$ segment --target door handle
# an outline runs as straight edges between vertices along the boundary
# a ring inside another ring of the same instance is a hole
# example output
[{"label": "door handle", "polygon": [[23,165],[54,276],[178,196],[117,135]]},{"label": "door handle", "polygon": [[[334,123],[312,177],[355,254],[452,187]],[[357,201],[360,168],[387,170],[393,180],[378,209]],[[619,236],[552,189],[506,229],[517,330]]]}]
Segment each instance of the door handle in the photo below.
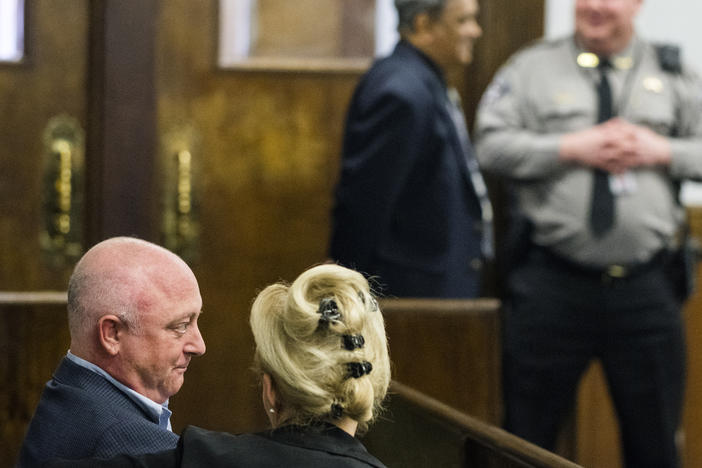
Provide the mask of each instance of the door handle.
[{"label": "door handle", "polygon": [[45,258],[51,266],[60,268],[78,259],[83,251],[84,183],[84,132],[76,118],[65,115],[58,115],[49,120],[43,134],[43,148],[42,163],[43,179],[42,210],[43,220],[39,237],[41,248]]},{"label": "door handle", "polygon": [[199,256],[200,222],[200,193],[199,176],[200,172],[199,147],[199,139],[195,130],[189,124],[174,129],[165,135],[162,141],[161,173],[163,177],[162,185],[162,242],[165,247],[182,257],[186,261],[191,263],[197,260]]}]

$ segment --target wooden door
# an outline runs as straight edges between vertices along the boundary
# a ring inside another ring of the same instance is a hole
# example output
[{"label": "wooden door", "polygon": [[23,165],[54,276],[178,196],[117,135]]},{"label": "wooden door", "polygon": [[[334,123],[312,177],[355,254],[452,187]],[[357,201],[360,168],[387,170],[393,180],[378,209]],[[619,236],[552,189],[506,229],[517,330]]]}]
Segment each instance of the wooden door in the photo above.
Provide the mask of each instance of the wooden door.
[{"label": "wooden door", "polygon": [[[40,234],[44,231],[46,218],[41,210],[46,187],[43,178],[43,159],[48,151],[44,138],[51,121],[57,117],[74,124],[78,131],[86,131],[87,97],[86,91],[88,50],[87,41],[89,21],[87,0],[37,0],[26,3],[26,57],[21,63],[0,65],[0,195],[0,290],[27,291],[53,289],[64,289],[72,266],[70,262],[52,262],[40,248]],[[74,195],[84,188],[75,186]],[[57,197],[56,193],[47,196]]]}]

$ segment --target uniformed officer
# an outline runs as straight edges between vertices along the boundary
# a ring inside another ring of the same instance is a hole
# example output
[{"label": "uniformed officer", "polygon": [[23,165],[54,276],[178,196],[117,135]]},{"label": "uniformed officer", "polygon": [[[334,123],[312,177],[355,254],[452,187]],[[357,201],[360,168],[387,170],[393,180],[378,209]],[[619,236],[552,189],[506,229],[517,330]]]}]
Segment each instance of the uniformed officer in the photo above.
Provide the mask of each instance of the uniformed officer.
[{"label": "uniformed officer", "polygon": [[480,103],[476,123],[477,153],[482,169],[508,178],[523,222],[521,260],[511,267],[507,281],[509,302],[505,317],[504,360],[505,424],[508,430],[552,450],[562,417],[571,409],[578,380],[593,357],[601,359],[620,422],[625,460],[628,467],[678,467],[674,437],[680,421],[684,376],[684,346],[680,313],[681,299],[668,273],[672,250],[685,217],[676,197],[681,179],[702,179],[702,82],[681,63],[676,48],[651,45],[634,32],[634,20],[643,0],[575,0],[575,35],[564,39],[539,42],[515,54],[497,74]]}]

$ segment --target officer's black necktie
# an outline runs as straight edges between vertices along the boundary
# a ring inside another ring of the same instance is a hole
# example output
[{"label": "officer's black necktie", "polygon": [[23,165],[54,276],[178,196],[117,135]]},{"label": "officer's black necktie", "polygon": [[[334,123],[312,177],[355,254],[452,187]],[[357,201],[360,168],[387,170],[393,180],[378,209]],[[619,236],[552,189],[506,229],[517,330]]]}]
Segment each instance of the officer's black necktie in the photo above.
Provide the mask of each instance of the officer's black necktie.
[{"label": "officer's black necktie", "polygon": [[[614,198],[609,185],[609,174],[605,170],[594,168],[592,199],[590,217],[590,223],[592,231],[595,236],[601,236],[613,226],[615,205]],[[600,80],[597,87],[599,108],[598,117],[598,123],[604,122],[610,119],[613,115],[612,95],[611,89],[607,75],[607,71],[610,67],[610,62],[606,59],[602,59],[598,67],[600,72]]]}]

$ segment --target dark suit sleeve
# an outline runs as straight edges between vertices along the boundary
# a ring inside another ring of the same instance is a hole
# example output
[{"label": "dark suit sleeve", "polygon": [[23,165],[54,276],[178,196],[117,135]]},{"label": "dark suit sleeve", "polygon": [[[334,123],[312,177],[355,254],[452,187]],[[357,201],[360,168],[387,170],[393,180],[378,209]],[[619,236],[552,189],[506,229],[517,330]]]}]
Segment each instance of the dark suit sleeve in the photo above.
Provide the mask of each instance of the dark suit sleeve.
[{"label": "dark suit sleeve", "polygon": [[158,452],[175,448],[178,442],[178,436],[172,432],[156,428],[154,424],[146,420],[136,420],[129,422],[118,422],[105,432],[98,441],[94,451],[94,456],[105,458],[124,453],[135,454]]},{"label": "dark suit sleeve", "polygon": [[46,468],[178,468],[181,466],[178,453],[174,450],[142,455],[138,456],[120,455],[108,459],[102,458],[92,458],[80,460],[70,460],[58,459],[49,461],[42,466]]},{"label": "dark suit sleeve", "polygon": [[345,132],[341,177],[337,189],[337,203],[335,211],[331,251],[332,258],[346,265],[361,269],[369,265],[374,250],[389,228],[397,201],[406,185],[411,173],[418,170],[418,163],[428,150],[428,133],[431,128],[432,106],[429,96],[422,96],[422,92],[399,88],[374,90],[368,82],[364,89],[358,90],[350,109]]}]

